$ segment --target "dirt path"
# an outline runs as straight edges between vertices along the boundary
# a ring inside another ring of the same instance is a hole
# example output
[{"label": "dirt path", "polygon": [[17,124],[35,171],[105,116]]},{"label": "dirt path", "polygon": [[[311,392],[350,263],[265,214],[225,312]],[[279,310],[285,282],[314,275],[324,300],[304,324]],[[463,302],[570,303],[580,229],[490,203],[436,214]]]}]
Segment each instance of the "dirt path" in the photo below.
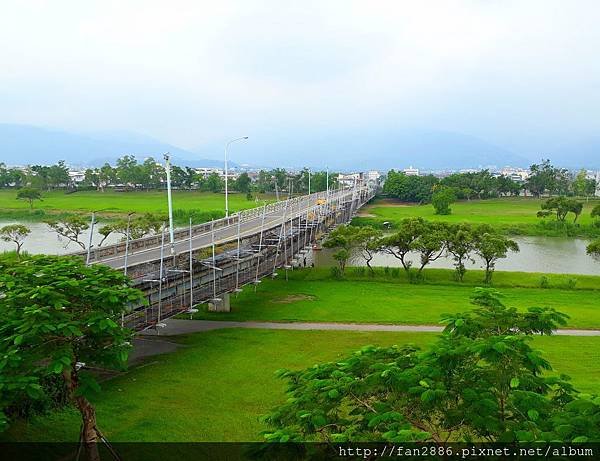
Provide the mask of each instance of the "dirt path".
[{"label": "dirt path", "polygon": [[[166,327],[159,330],[159,335],[163,336],[175,335],[229,328],[273,329],[284,330],[326,330],[349,331],[378,331],[401,332],[441,332],[443,327],[436,325],[398,325],[376,324],[360,324],[317,322],[291,322],[287,323],[271,322],[261,322],[251,321],[247,322],[229,321],[215,321],[171,319],[165,321]],[[555,334],[565,336],[600,336],[600,330],[560,329]],[[150,330],[140,333],[144,335],[156,335],[156,330]]]}]

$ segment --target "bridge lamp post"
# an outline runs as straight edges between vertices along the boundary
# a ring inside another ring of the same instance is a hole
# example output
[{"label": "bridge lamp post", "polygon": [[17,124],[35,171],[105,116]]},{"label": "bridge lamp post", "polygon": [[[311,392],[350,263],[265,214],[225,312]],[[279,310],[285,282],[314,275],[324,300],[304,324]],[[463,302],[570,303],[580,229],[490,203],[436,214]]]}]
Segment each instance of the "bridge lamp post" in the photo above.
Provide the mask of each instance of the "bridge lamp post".
[{"label": "bridge lamp post", "polygon": [[90,232],[88,243],[87,253],[86,260],[86,266],[89,266],[91,257],[91,251],[93,239],[93,234],[96,222],[95,217],[96,217],[96,213],[104,211],[106,211],[106,209],[102,209],[100,210],[96,210],[92,211],[91,215]]},{"label": "bridge lamp post", "polygon": [[234,139],[226,143],[225,148],[224,166],[225,182],[225,214],[227,218],[229,216],[228,195],[228,151],[229,145],[233,143],[238,141],[247,140],[248,136],[238,138]]},{"label": "bridge lamp post", "polygon": [[171,180],[171,174],[170,155],[168,152],[164,154],[167,188],[168,207],[169,219],[169,228],[170,246],[170,250],[172,256],[175,252],[174,245],[174,240],[173,217],[172,201]]}]

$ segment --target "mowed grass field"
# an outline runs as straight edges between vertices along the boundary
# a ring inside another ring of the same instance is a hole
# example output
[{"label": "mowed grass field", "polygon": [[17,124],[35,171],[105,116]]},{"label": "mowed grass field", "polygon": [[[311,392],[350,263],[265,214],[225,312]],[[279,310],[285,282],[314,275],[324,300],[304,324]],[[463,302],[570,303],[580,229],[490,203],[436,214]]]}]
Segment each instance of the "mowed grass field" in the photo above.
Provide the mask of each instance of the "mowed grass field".
[{"label": "mowed grass field", "polygon": [[[166,191],[140,191],[122,192],[108,191],[104,192],[94,191],[83,191],[67,194],[62,191],[42,192],[42,201],[34,201],[34,210],[43,210],[49,213],[80,212],[89,212],[95,210],[102,210],[101,214],[125,214],[131,212],[138,212],[167,213],[167,198]],[[225,210],[225,194],[206,192],[173,190],[173,209],[205,211]],[[230,211],[235,211],[259,206],[263,204],[263,200],[274,201],[276,197],[272,194],[260,194],[258,203],[254,200],[247,200],[245,194],[233,193],[229,196]],[[0,190],[0,212],[23,211],[29,211],[29,203],[16,199],[16,190]]]},{"label": "mowed grass field", "polygon": [[[252,287],[246,287],[238,297],[231,297],[231,313],[217,313],[201,311],[194,316],[199,319],[248,321],[252,320],[286,322],[325,322],[429,325],[438,323],[442,314],[465,311],[472,308],[469,299],[475,287],[481,284],[482,274],[478,271],[469,271],[467,280],[463,284],[451,281],[452,272],[448,270],[430,270],[428,282],[417,284],[407,283],[403,273],[396,277],[386,277],[381,274],[382,269],[377,267],[378,275],[372,279],[367,276],[353,276],[349,267],[347,280],[336,280],[331,278],[326,270],[320,269],[295,270],[288,281],[283,278],[263,280],[255,292]],[[548,278],[549,288],[539,288],[540,274],[523,274],[499,271],[496,276],[495,288],[503,294],[505,304],[522,309],[530,307],[552,307],[571,316],[567,328],[600,329],[600,277],[587,276],[577,280],[575,289],[567,289],[565,284],[569,277],[560,275]]]},{"label": "mowed grass field", "polygon": [[[361,210],[358,220],[367,223],[381,223],[385,221],[395,223],[409,217],[421,217],[428,220],[438,220],[452,223],[467,222],[482,224],[490,224],[513,233],[542,233],[540,228],[536,232],[534,228],[544,221],[552,223],[554,218],[541,219],[536,216],[544,199],[518,197],[520,198],[506,198],[483,200],[459,201],[451,205],[452,213],[448,215],[436,215],[431,204],[420,205],[403,203],[393,199],[376,199]],[[589,227],[594,223],[590,215],[592,209],[600,200],[591,200],[584,204],[583,211],[577,222],[582,227]],[[567,222],[572,222],[574,217],[571,213],[567,218]]]},{"label": "mowed grass field", "polygon": [[[368,344],[387,345],[408,343],[423,346],[435,339],[436,335],[429,333],[399,333],[255,330],[228,329],[195,334],[183,337],[168,337],[170,341],[181,342],[184,346],[173,353],[149,358],[145,364],[103,384],[103,391],[96,401],[99,426],[111,442],[126,441],[246,441],[261,440],[260,432],[267,429],[259,419],[273,407],[285,401],[285,383],[273,375],[279,368],[300,369],[322,362],[337,360]],[[553,365],[556,373],[565,373],[571,376],[577,389],[583,392],[600,393],[600,337],[559,337],[536,337],[533,343]],[[17,424],[2,438],[24,441],[77,441],[80,421],[77,411],[69,409],[48,416],[34,418],[29,425]]]}]

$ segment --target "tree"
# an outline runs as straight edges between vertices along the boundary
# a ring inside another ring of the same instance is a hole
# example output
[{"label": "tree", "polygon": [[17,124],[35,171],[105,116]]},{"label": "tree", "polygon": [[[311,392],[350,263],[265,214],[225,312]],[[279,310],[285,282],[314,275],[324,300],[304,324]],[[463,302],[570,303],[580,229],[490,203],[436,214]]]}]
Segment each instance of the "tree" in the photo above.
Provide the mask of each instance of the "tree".
[{"label": "tree", "polygon": [[359,227],[344,225],[340,225],[330,232],[323,244],[324,247],[338,250],[333,255],[333,257],[338,263],[341,275],[343,276],[347,262],[350,258],[352,254],[352,250],[359,245],[359,236],[361,231]]},{"label": "tree", "polygon": [[575,178],[572,185],[575,196],[582,197],[588,197],[595,194],[596,187],[596,182],[594,179],[588,178],[587,172],[584,168],[578,172]]},{"label": "tree", "polygon": [[113,233],[119,234],[123,236],[123,240],[127,238],[127,233],[129,228],[129,235],[130,239],[137,239],[160,232],[162,226],[167,218],[163,216],[156,215],[149,213],[147,213],[141,216],[138,216],[132,219],[121,219],[115,222],[101,226],[98,231],[103,237],[97,246],[102,246],[105,240]]},{"label": "tree", "polygon": [[464,313],[443,316],[445,330],[435,343],[422,352],[411,346],[374,347],[366,346],[350,356],[299,371],[279,370],[278,375],[287,381],[287,401],[270,412],[263,420],[272,428],[263,435],[269,441],[293,441],[312,440],[338,443],[352,441],[386,441],[391,442],[430,441],[443,446],[449,441],[525,442],[551,440],[579,441],[599,433],[597,425],[581,423],[581,415],[576,415],[576,407],[585,405],[590,414],[600,414],[599,402],[579,396],[564,375],[560,377],[548,376],[547,372],[552,370],[550,363],[530,344],[534,334],[550,335],[558,326],[566,324],[567,316],[553,309],[534,307],[522,312],[502,304],[499,292],[487,289],[477,289],[472,299],[475,309]]},{"label": "tree", "polygon": [[450,205],[456,201],[456,194],[453,188],[443,186],[436,189],[433,194],[431,200],[433,206],[435,210],[435,214],[442,215],[447,215],[451,214],[451,210]]},{"label": "tree", "polygon": [[235,182],[235,189],[240,192],[243,193],[247,194],[250,192],[251,180],[248,174],[249,173],[244,172],[239,175],[239,176]]},{"label": "tree", "polygon": [[421,203],[429,202],[431,200],[433,188],[438,184],[439,180],[435,177],[431,175],[421,176],[409,176],[402,172],[397,172],[393,170],[388,172],[386,181],[384,185],[383,192],[399,199],[403,201]]},{"label": "tree", "polygon": [[600,204],[594,206],[591,212],[591,217],[594,218],[600,218]]},{"label": "tree", "polygon": [[412,245],[414,250],[419,252],[420,256],[420,264],[418,272],[421,274],[426,265],[439,259],[444,253],[447,239],[448,227],[445,223],[437,222],[428,222],[425,225],[421,233]]},{"label": "tree", "polygon": [[589,255],[597,257],[600,257],[600,239],[598,239],[588,244],[588,245],[586,250]]},{"label": "tree", "polygon": [[53,187],[56,188],[63,186],[67,186],[71,183],[71,179],[69,175],[69,170],[64,161],[62,160],[56,164],[49,167],[47,171],[47,184],[49,188]]},{"label": "tree", "polygon": [[370,226],[359,227],[356,232],[355,243],[366,263],[371,273],[373,273],[373,269],[370,263],[375,255],[381,248],[381,241],[383,234],[379,229],[376,229]]},{"label": "tree", "polygon": [[212,171],[206,179],[205,184],[206,189],[214,193],[220,192],[224,186],[224,182],[221,178],[218,173]]},{"label": "tree", "polygon": [[551,194],[561,193],[566,194],[568,190],[569,182],[568,170],[554,167],[548,159],[543,159],[541,164],[533,164],[530,168],[530,175],[526,184],[531,193],[540,197],[547,192]]},{"label": "tree", "polygon": [[17,193],[16,199],[26,201],[30,204],[30,209],[33,209],[33,204],[35,200],[43,201],[41,193],[38,189],[30,188],[22,188]]},{"label": "tree", "polygon": [[0,389],[0,397],[5,425],[11,415],[5,413],[11,404],[27,398],[38,399],[45,397],[44,379],[50,377],[60,378],[66,388],[69,402],[78,409],[82,420],[81,440],[87,449],[89,459],[99,459],[96,443],[99,435],[95,409],[88,399],[100,390],[96,375],[87,370],[97,367],[120,370],[125,367],[132,337],[131,330],[121,327],[118,320],[129,304],[142,302],[141,292],[130,287],[130,281],[121,272],[102,265],[86,266],[79,258],[38,255],[21,262],[0,258],[0,291],[4,294],[0,309],[3,320],[0,326]]},{"label": "tree", "polygon": [[476,242],[473,232],[472,226],[466,223],[463,223],[450,226],[446,235],[446,250],[453,257],[455,268],[456,277],[459,281],[463,281],[464,275],[466,272],[465,261],[470,259],[470,254],[474,251]]},{"label": "tree", "polygon": [[82,249],[86,249],[85,243],[80,240],[83,232],[89,228],[89,224],[85,218],[79,215],[71,215],[58,219],[47,220],[46,223],[50,228],[58,234],[59,239],[64,238],[79,245]]},{"label": "tree", "polygon": [[508,251],[519,252],[519,245],[514,241],[493,231],[489,226],[483,225],[476,230],[475,237],[475,253],[483,259],[485,263],[485,283],[490,284],[495,267],[497,260],[507,256]]},{"label": "tree", "polygon": [[17,258],[20,259],[20,253],[23,243],[24,239],[31,233],[31,229],[26,226],[19,224],[15,224],[11,225],[7,225],[0,228],[0,238],[4,241],[8,242],[12,242],[16,244],[16,250]]},{"label": "tree", "polygon": [[388,253],[399,259],[405,271],[409,273],[412,263],[408,258],[409,253],[415,249],[414,245],[416,240],[422,235],[426,226],[426,222],[421,218],[406,218],[399,223],[398,230],[393,234],[382,239],[381,244],[383,251]]},{"label": "tree", "polygon": [[579,201],[562,196],[556,197],[550,198],[541,204],[541,209],[537,214],[538,217],[542,218],[554,215],[559,222],[564,222],[569,211],[575,215],[574,222],[575,224],[583,209],[583,204]]}]

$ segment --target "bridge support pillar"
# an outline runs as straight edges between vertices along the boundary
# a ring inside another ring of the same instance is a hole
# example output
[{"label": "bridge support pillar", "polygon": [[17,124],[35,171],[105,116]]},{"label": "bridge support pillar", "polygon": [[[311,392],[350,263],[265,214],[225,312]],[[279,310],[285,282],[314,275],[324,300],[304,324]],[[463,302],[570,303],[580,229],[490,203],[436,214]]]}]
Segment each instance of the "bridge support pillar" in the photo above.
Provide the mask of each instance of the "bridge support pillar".
[{"label": "bridge support pillar", "polygon": [[211,300],[208,304],[208,310],[211,312],[230,312],[230,293],[223,293],[220,298],[215,300]]}]

